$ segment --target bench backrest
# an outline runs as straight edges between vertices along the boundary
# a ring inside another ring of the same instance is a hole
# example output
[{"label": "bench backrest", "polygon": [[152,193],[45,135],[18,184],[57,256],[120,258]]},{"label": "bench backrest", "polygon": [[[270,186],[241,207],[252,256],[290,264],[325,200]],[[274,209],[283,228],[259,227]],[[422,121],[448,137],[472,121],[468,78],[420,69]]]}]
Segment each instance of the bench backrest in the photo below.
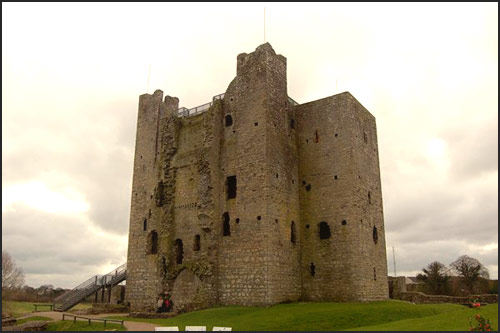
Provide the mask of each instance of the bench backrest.
[{"label": "bench backrest", "polygon": [[155,327],[155,331],[179,331],[179,330],[178,326],[172,326],[168,327]]}]

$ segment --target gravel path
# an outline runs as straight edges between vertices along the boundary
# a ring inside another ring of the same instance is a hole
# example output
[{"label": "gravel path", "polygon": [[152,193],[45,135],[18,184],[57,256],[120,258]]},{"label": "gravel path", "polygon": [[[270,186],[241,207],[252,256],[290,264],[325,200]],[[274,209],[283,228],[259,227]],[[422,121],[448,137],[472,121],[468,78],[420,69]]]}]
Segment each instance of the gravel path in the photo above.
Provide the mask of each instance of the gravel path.
[{"label": "gravel path", "polygon": [[[154,331],[156,327],[161,326],[159,325],[149,323],[128,321],[124,321],[125,328],[129,331]],[[17,319],[27,318],[34,316],[42,316],[51,318],[55,320],[62,320],[62,313],[73,315],[73,314],[65,312],[48,311],[46,312],[35,312],[31,313]],[[129,313],[113,313],[111,314],[85,315],[81,315],[82,317],[93,318],[101,318],[109,316],[127,316]],[[77,320],[83,320],[78,318],[77,318]]]}]

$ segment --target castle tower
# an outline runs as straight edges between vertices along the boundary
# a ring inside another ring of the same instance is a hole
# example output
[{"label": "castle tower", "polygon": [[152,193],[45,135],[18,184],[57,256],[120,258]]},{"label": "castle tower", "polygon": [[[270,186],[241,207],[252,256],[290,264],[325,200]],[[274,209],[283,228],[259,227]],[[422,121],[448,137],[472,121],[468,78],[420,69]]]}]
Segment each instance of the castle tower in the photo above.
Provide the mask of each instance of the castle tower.
[{"label": "castle tower", "polygon": [[360,301],[386,299],[388,292],[387,271],[382,202],[382,198],[375,119],[350,93],[346,92],[334,96],[296,106],[294,111],[297,125],[297,143],[299,154],[299,172],[301,184],[300,197],[300,206],[302,226],[302,296],[306,300]]},{"label": "castle tower", "polygon": [[291,106],[288,100],[286,80],[286,58],[275,53],[269,43],[260,46],[251,54],[240,54],[237,59],[237,76],[230,84],[224,97],[224,117],[232,117],[232,125],[225,127],[221,148],[221,165],[227,190],[231,176],[236,176],[237,190],[235,199],[229,199],[228,193],[223,193],[221,200],[223,211],[221,215],[228,213],[230,218],[231,236],[222,237],[219,259],[219,291],[221,304],[271,304],[287,300],[298,300],[300,296],[300,280],[299,267],[300,253],[298,241],[290,242],[291,222],[299,224],[298,172],[297,155],[293,130],[289,127]]},{"label": "castle tower", "polygon": [[276,54],[268,42],[249,54],[240,54],[237,58],[237,74],[224,95],[214,99],[210,106],[190,110],[197,115],[179,117],[177,98],[163,96],[161,91],[140,96],[132,195],[126,297],[133,311],[154,311],[158,293],[170,292],[177,309],[191,310],[220,304],[265,305],[286,301],[309,300],[375,300],[387,298],[387,268],[375,120],[348,92],[298,106],[287,96],[286,58]]}]

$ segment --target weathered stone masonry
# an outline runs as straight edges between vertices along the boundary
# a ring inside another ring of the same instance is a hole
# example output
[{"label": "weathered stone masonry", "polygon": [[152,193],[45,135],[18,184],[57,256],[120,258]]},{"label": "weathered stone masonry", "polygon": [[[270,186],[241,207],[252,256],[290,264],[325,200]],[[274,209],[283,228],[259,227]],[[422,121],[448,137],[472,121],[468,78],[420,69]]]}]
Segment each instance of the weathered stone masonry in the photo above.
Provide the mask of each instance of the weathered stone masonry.
[{"label": "weathered stone masonry", "polygon": [[376,126],[374,117],[348,92],[300,105],[293,105],[287,94],[286,58],[276,54],[268,42],[251,53],[238,55],[236,76],[221,99],[215,99],[208,111],[189,117],[178,117],[178,98],[163,95],[160,90],[140,96],[132,194],[126,298],[133,311],[154,311],[157,294],[169,291],[178,310],[188,310],[219,305],[267,305],[287,301],[307,300],[318,301],[368,301],[388,298],[386,255]]}]

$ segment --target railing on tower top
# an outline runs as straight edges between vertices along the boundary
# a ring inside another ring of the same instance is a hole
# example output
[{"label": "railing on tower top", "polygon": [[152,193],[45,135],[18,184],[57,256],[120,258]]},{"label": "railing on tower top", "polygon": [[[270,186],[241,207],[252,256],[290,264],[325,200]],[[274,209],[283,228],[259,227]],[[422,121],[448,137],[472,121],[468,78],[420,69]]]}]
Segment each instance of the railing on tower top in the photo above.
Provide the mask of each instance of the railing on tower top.
[{"label": "railing on tower top", "polygon": [[[193,116],[206,111],[212,106],[214,101],[218,99],[223,99],[225,94],[226,93],[223,93],[218,95],[214,96],[212,102],[206,103],[202,105],[190,109],[183,107],[179,108],[177,112],[179,117],[186,117]],[[298,105],[298,103],[294,100],[292,98],[288,97],[288,102],[294,106]]]}]

